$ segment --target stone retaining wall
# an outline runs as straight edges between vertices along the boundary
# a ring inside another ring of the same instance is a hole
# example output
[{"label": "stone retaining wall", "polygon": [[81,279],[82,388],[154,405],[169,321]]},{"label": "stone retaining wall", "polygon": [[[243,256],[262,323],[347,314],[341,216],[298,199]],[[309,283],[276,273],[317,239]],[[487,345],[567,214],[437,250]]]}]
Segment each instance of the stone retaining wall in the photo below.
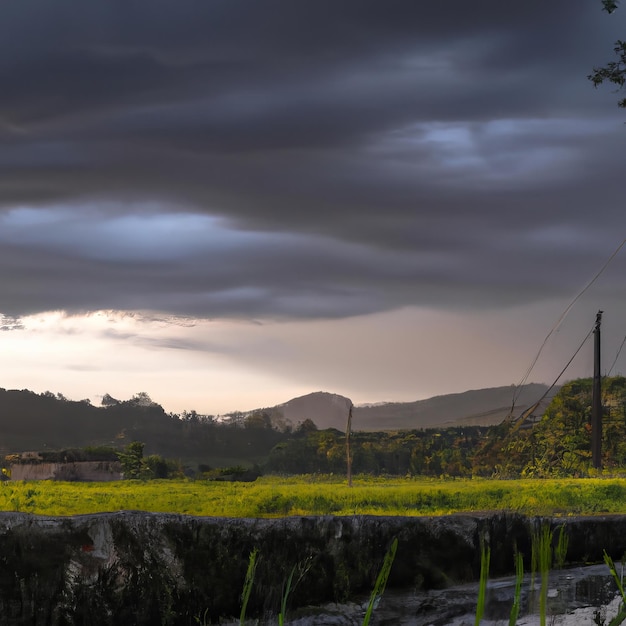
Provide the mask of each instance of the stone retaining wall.
[{"label": "stone retaining wall", "polygon": [[[125,624],[144,625],[188,625],[240,614],[240,597],[251,550],[258,547],[259,559],[248,614],[265,614],[279,610],[282,586],[295,565],[295,580],[303,573],[290,598],[290,608],[368,596],[390,543],[396,536],[400,542],[387,587],[402,589],[429,589],[478,579],[481,540],[491,544],[491,577],[513,572],[514,547],[529,557],[531,532],[545,520],[504,513],[429,517],[294,517],[278,519],[240,519],[206,518],[136,512],[123,512],[62,518],[13,513],[0,513],[0,623],[4,625],[30,624],[35,625],[88,624],[92,626]],[[604,516],[547,520],[555,529],[563,523],[570,538],[568,556],[570,562],[601,561],[604,547],[617,560],[626,552],[626,516]]]}]

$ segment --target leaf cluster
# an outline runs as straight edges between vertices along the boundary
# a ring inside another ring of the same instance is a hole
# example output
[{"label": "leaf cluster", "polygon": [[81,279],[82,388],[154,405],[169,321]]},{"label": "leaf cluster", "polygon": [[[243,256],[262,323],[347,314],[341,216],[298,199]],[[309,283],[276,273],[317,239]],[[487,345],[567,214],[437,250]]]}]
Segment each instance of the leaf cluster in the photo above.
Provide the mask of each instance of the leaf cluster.
[{"label": "leaf cluster", "polygon": [[[623,89],[626,82],[626,42],[622,40],[617,40],[614,46],[613,50],[617,57],[617,61],[611,61],[601,67],[594,67],[592,73],[586,76],[596,88],[603,83],[607,82],[617,86],[617,91]],[[603,10],[611,15],[618,7],[619,0],[602,0]],[[626,97],[618,101],[618,107],[626,108]]]},{"label": "leaf cluster", "polygon": [[[626,41],[621,40],[617,40],[613,48],[614,52],[617,56],[617,61],[612,61],[601,67],[594,67],[593,72],[587,76],[596,88],[605,82],[611,83],[617,86],[618,91],[624,88],[626,81]],[[626,108],[626,97],[618,101],[618,107]]]}]

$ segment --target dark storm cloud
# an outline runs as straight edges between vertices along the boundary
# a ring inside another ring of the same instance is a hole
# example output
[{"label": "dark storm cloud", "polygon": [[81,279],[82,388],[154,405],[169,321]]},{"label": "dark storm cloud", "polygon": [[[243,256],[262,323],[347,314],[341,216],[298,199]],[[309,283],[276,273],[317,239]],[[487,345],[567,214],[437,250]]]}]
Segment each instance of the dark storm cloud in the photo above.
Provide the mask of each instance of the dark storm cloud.
[{"label": "dark storm cloud", "polygon": [[[590,265],[599,266],[626,233],[620,198],[626,134],[611,93],[595,92],[585,78],[593,66],[604,62],[626,21],[620,11],[609,18],[592,2],[386,2],[221,2],[22,2],[5,5],[0,21],[0,266],[1,310],[12,316],[50,309],[81,311],[98,309],[155,310],[198,316],[343,316],[416,304],[453,306],[499,306],[561,292],[570,293]],[[219,224],[181,227],[192,215],[220,218]]]}]

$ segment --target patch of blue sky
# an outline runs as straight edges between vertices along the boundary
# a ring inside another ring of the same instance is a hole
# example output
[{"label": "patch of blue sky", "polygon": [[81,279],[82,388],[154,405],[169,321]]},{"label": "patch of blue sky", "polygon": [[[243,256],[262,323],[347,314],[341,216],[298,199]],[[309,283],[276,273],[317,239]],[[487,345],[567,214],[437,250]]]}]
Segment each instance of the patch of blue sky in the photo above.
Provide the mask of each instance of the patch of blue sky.
[{"label": "patch of blue sky", "polygon": [[[616,127],[613,120],[591,121],[558,118],[554,119],[502,119],[485,122],[458,121],[421,123],[398,129],[379,138],[370,149],[384,158],[399,159],[408,166],[413,161],[414,167],[440,175],[453,175],[465,184],[470,176],[474,184],[505,184],[528,181],[552,180],[556,177],[571,177],[576,170],[576,165],[583,156],[580,147],[571,145],[572,134],[593,136],[599,132],[608,133]],[[445,176],[446,184],[451,184],[452,180]]]},{"label": "patch of blue sky", "polygon": [[223,219],[214,216],[188,213],[163,213],[140,211],[129,214],[107,214],[101,211],[84,210],[77,207],[48,207],[44,210],[25,207],[19,207],[0,215],[0,241],[46,249],[61,249],[88,258],[103,260],[156,260],[185,258],[201,252],[224,252],[253,245],[268,245],[276,239],[276,235],[229,229]]}]

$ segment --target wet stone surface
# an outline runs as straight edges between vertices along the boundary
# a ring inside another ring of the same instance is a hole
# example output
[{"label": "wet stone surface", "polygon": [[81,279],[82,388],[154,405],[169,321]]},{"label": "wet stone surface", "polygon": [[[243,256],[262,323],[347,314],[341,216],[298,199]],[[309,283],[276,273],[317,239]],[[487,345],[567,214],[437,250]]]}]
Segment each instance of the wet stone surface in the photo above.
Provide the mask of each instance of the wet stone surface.
[{"label": "wet stone surface", "polygon": [[[619,610],[619,600],[615,583],[605,565],[593,565],[550,572],[547,608],[548,623],[564,625],[596,625],[601,618],[607,623]],[[439,590],[426,592],[393,590],[385,593],[378,606],[370,623],[374,626],[474,626],[478,591],[478,583],[472,583]],[[286,622],[293,626],[361,626],[367,604],[367,597],[362,603],[328,604],[317,609],[310,608],[306,611],[299,611]],[[513,600],[515,581],[513,577],[505,577],[488,582],[484,617],[480,624],[487,626],[508,625]],[[524,580],[521,598],[521,610],[517,622],[519,626],[539,624],[539,576],[535,577],[534,586],[529,575]],[[276,624],[276,616],[269,616],[261,624]]]}]

